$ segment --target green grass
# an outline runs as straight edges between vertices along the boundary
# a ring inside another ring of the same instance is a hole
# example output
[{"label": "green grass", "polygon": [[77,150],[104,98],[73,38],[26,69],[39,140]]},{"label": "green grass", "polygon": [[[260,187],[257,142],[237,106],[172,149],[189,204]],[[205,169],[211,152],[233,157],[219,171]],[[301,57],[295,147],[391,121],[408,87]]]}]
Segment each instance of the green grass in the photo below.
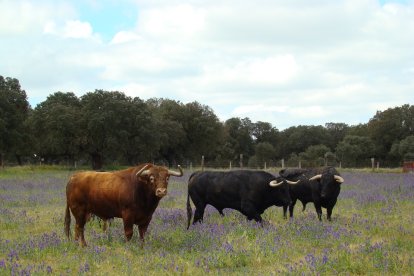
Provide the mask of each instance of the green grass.
[{"label": "green grass", "polygon": [[[20,274],[41,275],[76,275],[80,274],[95,275],[230,275],[251,274],[255,275],[312,274],[330,275],[334,274],[357,275],[412,275],[414,271],[414,217],[412,213],[414,205],[414,175],[374,173],[355,171],[342,172],[345,180],[337,205],[334,209],[332,222],[318,222],[313,204],[308,204],[306,211],[302,213],[300,204],[296,206],[294,220],[283,220],[281,208],[271,207],[262,215],[266,222],[263,227],[253,222],[249,222],[238,212],[225,209],[225,217],[221,217],[215,209],[207,207],[203,224],[193,225],[186,231],[187,220],[185,207],[187,185],[183,179],[172,178],[167,197],[162,200],[151,222],[144,247],[139,246],[137,228],[130,243],[124,241],[122,221],[116,218],[107,233],[103,233],[97,220],[87,223],[85,235],[88,247],[82,248],[72,241],[68,241],[63,233],[63,220],[66,201],[64,192],[67,180],[72,172],[51,167],[39,169],[22,168],[0,172],[0,275]],[[74,219],[72,218],[72,233],[74,228]]]}]

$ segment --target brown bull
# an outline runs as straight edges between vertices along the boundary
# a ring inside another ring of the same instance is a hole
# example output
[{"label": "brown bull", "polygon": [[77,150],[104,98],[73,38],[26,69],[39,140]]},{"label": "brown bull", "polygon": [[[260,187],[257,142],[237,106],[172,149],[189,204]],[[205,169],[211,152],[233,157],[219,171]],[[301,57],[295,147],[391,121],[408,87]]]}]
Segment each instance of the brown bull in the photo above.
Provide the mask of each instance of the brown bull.
[{"label": "brown bull", "polygon": [[75,240],[80,240],[81,246],[86,246],[84,235],[84,226],[91,213],[105,220],[116,217],[123,219],[124,230],[127,242],[132,238],[134,224],[138,225],[140,238],[143,243],[145,233],[150,222],[153,214],[161,198],[167,194],[168,181],[170,176],[182,176],[183,174],[181,167],[179,167],[180,172],[171,171],[164,167],[148,164],[142,164],[135,167],[112,172],[81,172],[73,175],[70,179],[67,185],[66,190],[67,203],[65,217],[65,233],[70,239],[70,222],[71,220],[70,211],[76,220],[75,231]]}]

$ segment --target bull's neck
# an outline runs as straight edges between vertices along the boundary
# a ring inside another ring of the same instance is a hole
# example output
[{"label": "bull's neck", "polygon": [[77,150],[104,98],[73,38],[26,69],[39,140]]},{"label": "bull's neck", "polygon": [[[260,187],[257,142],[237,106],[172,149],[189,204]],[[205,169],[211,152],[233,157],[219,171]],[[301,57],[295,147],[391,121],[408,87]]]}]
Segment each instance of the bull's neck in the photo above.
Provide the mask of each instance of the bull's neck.
[{"label": "bull's neck", "polygon": [[154,191],[150,187],[150,185],[145,185],[149,183],[142,184],[144,183],[140,183],[139,185],[138,183],[137,193],[138,193],[135,197],[135,201],[137,205],[143,207],[141,208],[155,209],[158,205],[161,198],[156,196]]}]

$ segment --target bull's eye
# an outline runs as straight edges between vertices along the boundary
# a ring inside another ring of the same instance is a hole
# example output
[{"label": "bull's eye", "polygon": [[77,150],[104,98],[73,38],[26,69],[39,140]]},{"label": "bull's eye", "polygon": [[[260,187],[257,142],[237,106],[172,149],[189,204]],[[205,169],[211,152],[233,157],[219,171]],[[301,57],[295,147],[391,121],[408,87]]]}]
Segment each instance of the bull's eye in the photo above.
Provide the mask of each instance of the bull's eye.
[{"label": "bull's eye", "polygon": [[152,174],[150,177],[150,182],[153,183],[154,183],[155,179],[155,178]]}]

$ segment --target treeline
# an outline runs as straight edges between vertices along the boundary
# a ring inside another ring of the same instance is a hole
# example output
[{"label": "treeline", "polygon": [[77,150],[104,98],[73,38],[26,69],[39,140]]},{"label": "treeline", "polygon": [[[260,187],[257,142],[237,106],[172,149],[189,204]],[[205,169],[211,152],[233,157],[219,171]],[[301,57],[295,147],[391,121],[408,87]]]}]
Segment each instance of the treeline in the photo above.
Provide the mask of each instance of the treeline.
[{"label": "treeline", "polygon": [[26,93],[21,87],[18,79],[0,76],[0,164],[24,164],[38,162],[49,164],[91,164],[92,168],[97,170],[110,165],[132,165],[142,162],[153,162],[173,166],[177,164],[198,166],[204,160],[206,166],[216,167],[241,166],[251,167],[280,166],[283,158],[285,166],[310,166],[331,165],[349,167],[371,166],[371,157],[384,166],[392,167],[399,166],[404,159],[414,159],[414,107],[408,104],[378,112],[365,124],[350,126],[344,123],[328,123],[324,126],[295,126],[281,131],[267,122],[253,122],[248,118],[231,118],[222,123],[210,107],[194,102],[184,104],[178,101],[167,99],[151,99],[144,101],[137,97],[132,99],[121,92],[97,90],[85,94],[79,98],[73,92],[57,92],[49,95],[45,101],[32,108],[28,102]]}]

